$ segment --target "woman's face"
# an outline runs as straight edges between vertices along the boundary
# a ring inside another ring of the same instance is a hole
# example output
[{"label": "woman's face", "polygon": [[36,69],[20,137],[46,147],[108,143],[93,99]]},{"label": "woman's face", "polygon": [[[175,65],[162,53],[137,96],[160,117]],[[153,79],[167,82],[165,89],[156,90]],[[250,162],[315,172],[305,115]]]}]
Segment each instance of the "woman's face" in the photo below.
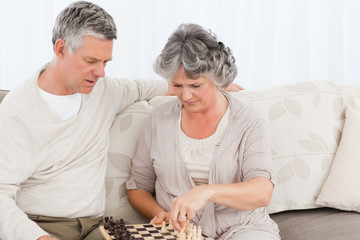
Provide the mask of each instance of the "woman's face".
[{"label": "woman's face", "polygon": [[176,76],[171,80],[171,84],[176,95],[182,103],[185,110],[189,112],[196,113],[204,113],[211,108],[216,100],[217,95],[219,91],[215,83],[206,77],[202,76],[197,79],[191,79],[186,76],[183,67],[180,67]]}]

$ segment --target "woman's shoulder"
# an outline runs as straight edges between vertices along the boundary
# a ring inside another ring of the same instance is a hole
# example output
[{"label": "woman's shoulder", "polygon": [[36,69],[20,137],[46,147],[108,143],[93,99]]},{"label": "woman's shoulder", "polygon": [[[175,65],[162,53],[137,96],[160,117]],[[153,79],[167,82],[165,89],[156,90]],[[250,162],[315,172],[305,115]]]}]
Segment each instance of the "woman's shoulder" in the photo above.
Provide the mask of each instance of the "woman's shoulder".
[{"label": "woman's shoulder", "polygon": [[158,115],[171,114],[177,112],[178,112],[179,109],[181,109],[181,102],[177,99],[179,98],[175,97],[164,101],[165,102],[160,103],[153,108],[152,115]]}]

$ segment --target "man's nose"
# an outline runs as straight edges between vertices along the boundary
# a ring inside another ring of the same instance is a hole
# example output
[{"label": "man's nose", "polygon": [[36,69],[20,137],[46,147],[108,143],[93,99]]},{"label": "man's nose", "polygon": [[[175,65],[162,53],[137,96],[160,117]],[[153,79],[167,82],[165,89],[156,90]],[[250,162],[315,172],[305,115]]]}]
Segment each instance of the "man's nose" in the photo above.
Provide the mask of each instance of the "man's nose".
[{"label": "man's nose", "polygon": [[95,75],[99,77],[104,77],[105,75],[105,68],[106,64],[102,63],[98,63],[97,65],[96,63],[96,66],[93,72],[94,72]]}]

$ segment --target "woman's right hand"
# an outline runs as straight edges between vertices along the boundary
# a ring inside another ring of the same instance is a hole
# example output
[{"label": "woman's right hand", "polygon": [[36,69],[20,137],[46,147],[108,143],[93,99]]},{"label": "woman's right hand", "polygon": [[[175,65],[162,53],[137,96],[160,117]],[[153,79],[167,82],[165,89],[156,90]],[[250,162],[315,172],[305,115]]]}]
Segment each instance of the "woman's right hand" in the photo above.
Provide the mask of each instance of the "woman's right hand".
[{"label": "woman's right hand", "polygon": [[169,222],[170,216],[170,214],[168,212],[164,211],[160,211],[156,216],[151,219],[150,223],[153,224],[160,224],[165,221],[165,222]]}]

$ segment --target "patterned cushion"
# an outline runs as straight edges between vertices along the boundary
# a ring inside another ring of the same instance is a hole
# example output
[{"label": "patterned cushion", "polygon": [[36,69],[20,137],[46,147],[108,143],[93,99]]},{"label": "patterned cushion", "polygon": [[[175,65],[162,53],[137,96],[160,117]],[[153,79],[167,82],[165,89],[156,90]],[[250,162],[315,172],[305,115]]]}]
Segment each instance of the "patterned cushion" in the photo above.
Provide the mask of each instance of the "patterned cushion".
[{"label": "patterned cushion", "polygon": [[235,94],[241,99],[253,105],[263,116],[268,121],[272,148],[273,158],[277,184],[273,194],[272,202],[268,208],[269,213],[273,213],[288,210],[317,208],[315,201],[328,174],[330,167],[338,146],[344,122],[344,99],[338,86],[325,81],[314,81],[303,83],[286,85],[255,91],[244,91]]},{"label": "patterned cushion", "polygon": [[359,173],[360,165],[360,110],[351,110],[348,108],[346,112],[346,117],[342,137],[329,174],[316,201],[316,204],[323,206],[331,207],[343,210],[360,212],[360,194],[359,187],[360,177]]},{"label": "patterned cushion", "polygon": [[148,221],[141,216],[132,208],[127,199],[125,186],[125,182],[128,178],[131,165],[131,159],[134,157],[140,134],[143,128],[143,124],[152,110],[147,102],[143,101],[131,105],[120,114],[118,114],[110,131],[110,140],[108,154],[109,161],[108,163],[106,181],[105,180],[107,194],[105,215],[114,217],[115,218],[121,218],[130,223],[143,223]]}]

